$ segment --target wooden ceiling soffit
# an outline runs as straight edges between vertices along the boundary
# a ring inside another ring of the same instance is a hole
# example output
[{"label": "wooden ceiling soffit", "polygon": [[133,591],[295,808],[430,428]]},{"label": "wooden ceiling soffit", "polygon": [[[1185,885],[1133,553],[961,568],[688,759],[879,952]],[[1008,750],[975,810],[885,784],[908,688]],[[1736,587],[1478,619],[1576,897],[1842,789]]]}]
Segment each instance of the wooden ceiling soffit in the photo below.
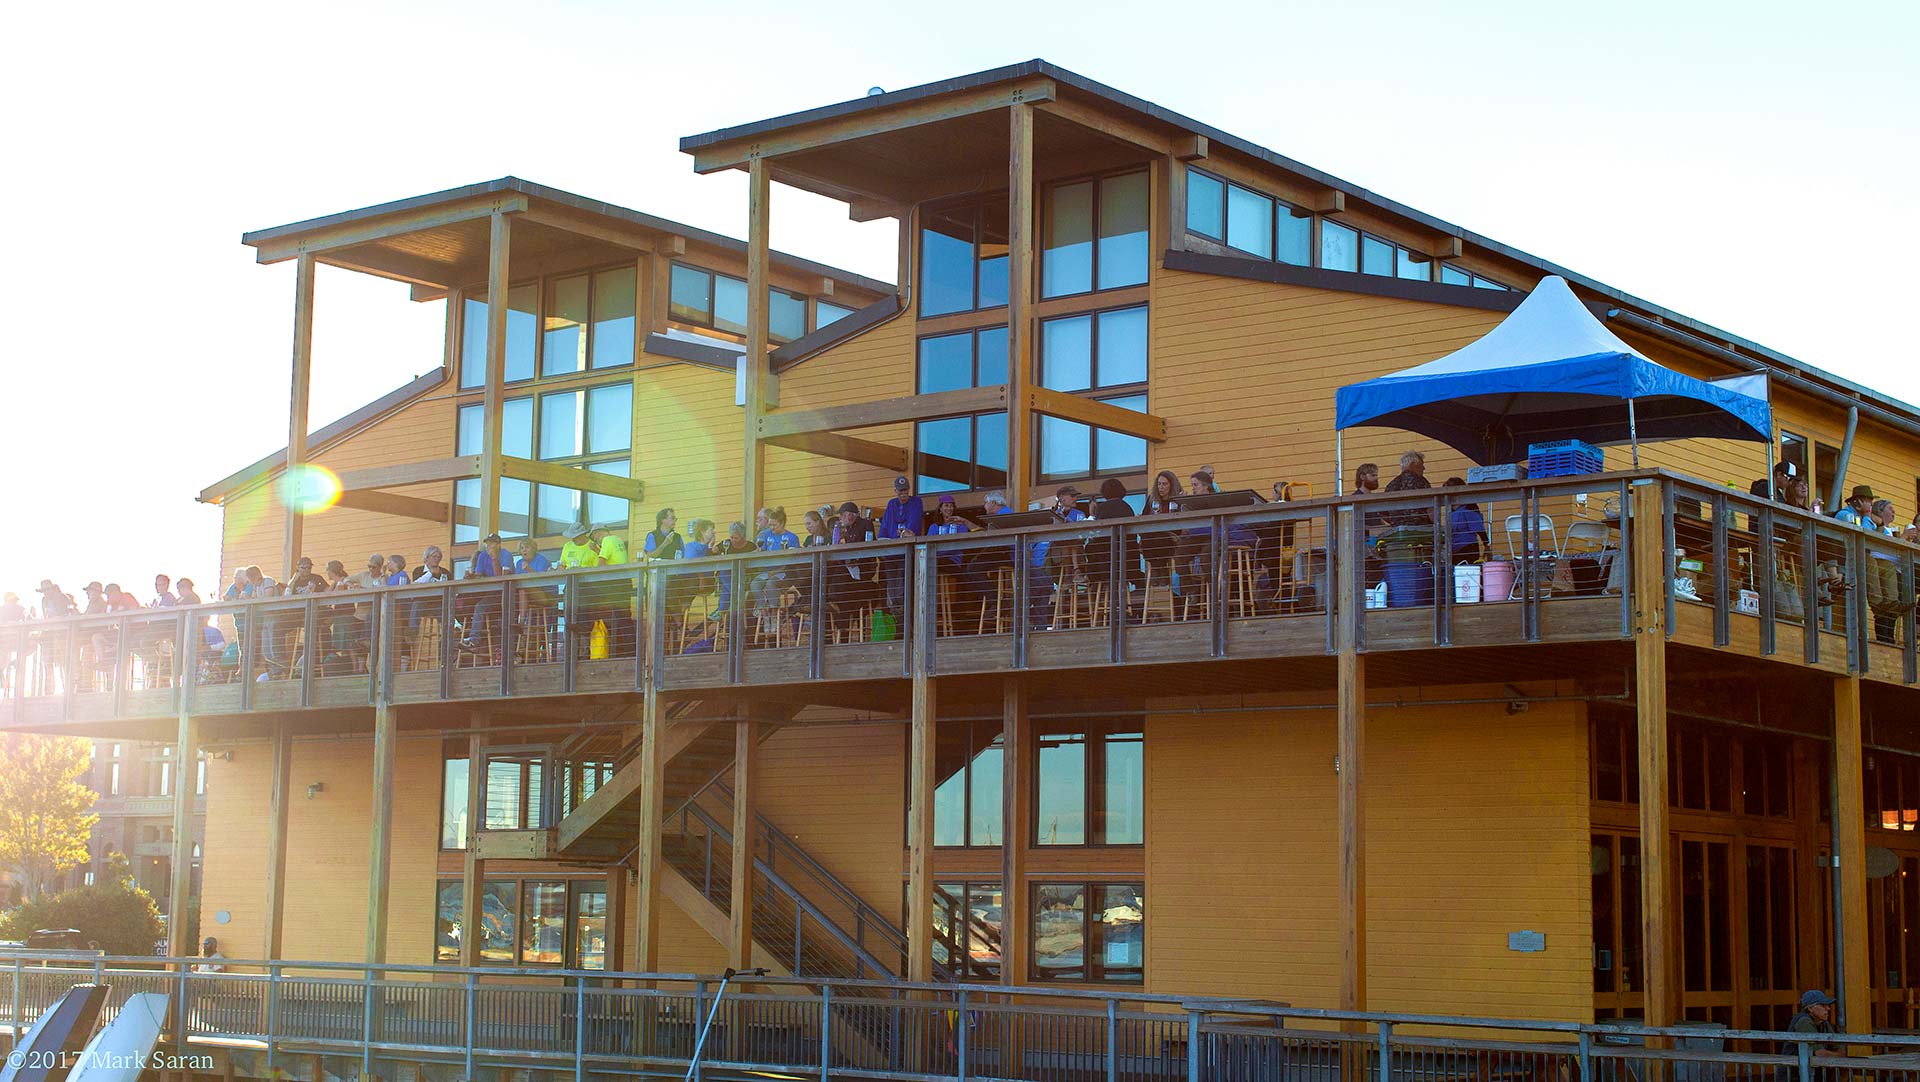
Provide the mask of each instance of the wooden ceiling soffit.
[{"label": "wooden ceiling soffit", "polygon": [[896,473],[904,473],[908,465],[908,455],[904,448],[832,432],[804,432],[771,437],[762,441],[769,445],[859,464],[878,467]]},{"label": "wooden ceiling soffit", "polygon": [[910,184],[884,198],[858,197],[848,201],[848,214],[850,219],[857,222],[899,217],[909,208],[920,204],[988,191],[1003,189],[1006,182],[1005,169],[940,177]]},{"label": "wooden ceiling soffit", "polygon": [[754,159],[768,159],[1008,107],[1015,104],[1054,101],[1056,91],[1053,79],[1037,76],[1006,83],[932,97],[890,109],[858,110],[844,116],[832,117],[791,128],[752,135],[707,146],[695,152],[695,171],[702,174],[742,167]]},{"label": "wooden ceiling soffit", "polygon": [[1056,117],[1157,156],[1171,155],[1192,161],[1207,155],[1206,137],[1175,132],[1111,114],[1072,100],[1055,99],[1037,106],[1039,112]]},{"label": "wooden ceiling soffit", "polygon": [[642,486],[640,480],[594,472],[587,469],[503,455],[501,459],[501,473],[504,477],[547,485],[575,489],[598,495],[633,500],[642,499]]},{"label": "wooden ceiling soffit", "polygon": [[652,253],[657,245],[653,237],[640,231],[602,222],[593,221],[580,216],[544,208],[536,205],[520,213],[520,219],[576,235],[590,238],[638,252]]},{"label": "wooden ceiling soffit", "polygon": [[772,413],[761,417],[759,434],[762,440],[803,433],[830,432],[1002,410],[1008,405],[1005,385],[994,385],[915,395],[819,409]]},{"label": "wooden ceiling soffit", "polygon": [[352,509],[419,519],[437,523],[451,523],[451,509],[449,503],[370,489],[342,490],[337,506]]},{"label": "wooden ceiling soffit", "polygon": [[1168,438],[1165,419],[1157,415],[1139,412],[1073,394],[1044,388],[1029,388],[1030,407],[1034,412],[1156,442],[1163,442]]},{"label": "wooden ceiling soffit", "polygon": [[346,249],[315,255],[319,261],[330,266],[406,283],[412,286],[416,295],[424,292],[433,294],[428,299],[437,299],[449,290],[452,279],[458,277],[455,267],[449,264],[440,264],[417,257],[384,250],[371,258],[360,250]]},{"label": "wooden ceiling soffit", "polygon": [[390,465],[344,472],[338,475],[343,492],[349,492],[473,478],[481,476],[481,455],[465,455],[419,462]]},{"label": "wooden ceiling soffit", "polygon": [[489,216],[496,212],[518,213],[527,209],[529,200],[521,193],[491,195],[358,221],[348,222],[282,238],[262,241],[256,246],[256,262],[264,264],[280,262],[304,254],[317,254],[393,236],[424,231]]}]

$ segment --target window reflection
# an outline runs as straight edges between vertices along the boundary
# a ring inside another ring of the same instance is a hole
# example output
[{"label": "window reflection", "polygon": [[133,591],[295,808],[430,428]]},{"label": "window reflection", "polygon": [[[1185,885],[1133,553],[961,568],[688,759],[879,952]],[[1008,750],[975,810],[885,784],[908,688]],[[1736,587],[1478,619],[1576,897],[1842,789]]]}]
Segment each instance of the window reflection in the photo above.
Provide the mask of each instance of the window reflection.
[{"label": "window reflection", "polygon": [[[507,339],[504,382],[510,383],[533,379],[538,330],[538,288],[534,283],[510,287],[508,295]],[[461,345],[461,388],[484,387],[486,380],[488,290],[464,294]]]},{"label": "window reflection", "polygon": [[1356,271],[1358,267],[1358,230],[1323,218],[1321,222],[1320,265],[1327,270]]},{"label": "window reflection", "polygon": [[591,367],[598,369],[632,364],[635,355],[637,270],[628,267],[594,273],[593,277]]},{"label": "window reflection", "polygon": [[464,893],[463,883],[459,880],[440,881],[437,892],[435,947],[435,961],[444,964],[457,964],[460,960],[461,923]]},{"label": "window reflection", "polygon": [[924,316],[1003,306],[1007,303],[1007,249],[1008,207],[1004,193],[980,200],[925,211],[921,233],[920,310]]},{"label": "window reflection", "polygon": [[518,921],[518,882],[509,880],[486,880],[483,885],[482,897],[479,957],[483,964],[510,964],[514,962]]},{"label": "window reflection", "polygon": [[1371,235],[1363,235],[1361,243],[1361,273],[1381,276],[1394,276],[1394,250],[1392,244]]},{"label": "window reflection", "polygon": [[1148,174],[1143,170],[1100,180],[1096,288],[1107,289],[1146,283],[1149,263],[1150,208]]},{"label": "window reflection", "polygon": [[442,818],[439,847],[450,850],[462,850],[467,847],[468,825],[467,821],[469,792],[468,775],[468,760],[464,757],[447,759],[444,764]]},{"label": "window reflection", "polygon": [[520,965],[562,965],[567,939],[567,907],[566,886],[565,882],[529,881],[522,885],[522,913],[520,923]]},{"label": "window reflection", "polygon": [[1230,184],[1228,188],[1226,244],[1261,258],[1271,258],[1273,235],[1273,201],[1256,192]]},{"label": "window reflection", "polygon": [[1090,291],[1093,287],[1094,184],[1090,180],[1058,186],[1051,188],[1042,257],[1042,296],[1051,297]]},{"label": "window reflection", "polygon": [[587,359],[587,329],[590,293],[588,276],[583,274],[556,279],[549,283],[542,346],[542,374],[548,376],[567,374],[584,370]]},{"label": "window reflection", "polygon": [[846,307],[820,300],[815,301],[815,329],[828,326],[853,314],[854,310]]},{"label": "window reflection", "polygon": [[1035,785],[1035,843],[1039,845],[1138,845],[1144,843],[1144,762],[1142,734],[1139,728],[1110,723],[1093,722],[1077,728],[1061,727],[1040,732]]},{"label": "window reflection", "polygon": [[1204,173],[1189,171],[1187,186],[1187,227],[1189,231],[1224,241],[1225,184],[1221,181]]},{"label": "window reflection", "polygon": [[[921,492],[966,491],[1005,484],[1006,429],[1004,412],[920,422],[915,427],[916,474]],[[1007,335],[1004,327],[924,338],[919,341],[916,369],[916,392],[924,393],[1003,384],[1007,378]]]},{"label": "window reflection", "polygon": [[934,924],[933,951],[935,960],[961,980],[997,980],[1000,972],[1002,933],[1003,896],[999,882],[943,882],[935,884],[933,918]]},{"label": "window reflection", "polygon": [[1033,922],[1031,944],[1033,979],[1043,981],[1141,981],[1144,974],[1144,889],[1140,883],[1073,883],[1037,883],[1034,888]]},{"label": "window reflection", "polygon": [[968,846],[998,847],[1001,843],[1003,749],[1000,724],[996,721],[953,721],[940,724],[936,737],[935,845],[951,847]]},{"label": "window reflection", "polygon": [[573,957],[572,968],[587,970],[603,970],[608,968],[606,955],[608,946],[607,923],[608,914],[606,889],[604,884],[575,884],[573,899],[575,909],[573,921]]}]

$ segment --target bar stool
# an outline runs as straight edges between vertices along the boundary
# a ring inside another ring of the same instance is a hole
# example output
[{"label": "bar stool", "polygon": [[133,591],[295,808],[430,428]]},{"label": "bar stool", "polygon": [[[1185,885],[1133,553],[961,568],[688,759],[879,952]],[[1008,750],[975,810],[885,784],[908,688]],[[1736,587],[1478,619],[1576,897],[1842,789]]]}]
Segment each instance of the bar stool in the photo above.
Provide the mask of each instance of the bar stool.
[{"label": "bar stool", "polygon": [[440,616],[422,616],[416,628],[411,653],[402,659],[408,671],[419,671],[429,669],[437,669],[441,651],[442,629]]},{"label": "bar stool", "polygon": [[1165,561],[1148,561],[1142,602],[1141,623],[1146,624],[1158,613],[1164,622],[1173,623],[1176,618],[1172,580],[1172,563]]},{"label": "bar stool", "polygon": [[992,602],[983,601],[978,633],[984,635],[989,633],[988,628],[990,622],[993,634],[1007,633],[1007,615],[1014,602],[1014,567],[1008,566],[994,569],[991,573],[994,585]]},{"label": "bar stool", "polygon": [[1249,617],[1256,615],[1255,600],[1255,579],[1252,548],[1247,546],[1228,546],[1229,577],[1228,616]]}]

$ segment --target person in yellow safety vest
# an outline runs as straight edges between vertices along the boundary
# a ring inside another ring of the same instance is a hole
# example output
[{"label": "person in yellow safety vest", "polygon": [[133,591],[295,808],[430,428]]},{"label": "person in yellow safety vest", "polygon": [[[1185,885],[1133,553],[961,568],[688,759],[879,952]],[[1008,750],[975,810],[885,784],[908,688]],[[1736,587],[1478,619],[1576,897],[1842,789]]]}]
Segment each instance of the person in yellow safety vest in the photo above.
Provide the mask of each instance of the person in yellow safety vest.
[{"label": "person in yellow safety vest", "polygon": [[605,525],[597,525],[593,528],[592,540],[598,547],[600,565],[618,565],[628,563],[630,559],[625,541]]},{"label": "person in yellow safety vest", "polygon": [[562,546],[559,566],[564,569],[596,566],[601,562],[599,552],[592,539],[592,528],[583,522],[574,525],[567,532],[568,539]]}]

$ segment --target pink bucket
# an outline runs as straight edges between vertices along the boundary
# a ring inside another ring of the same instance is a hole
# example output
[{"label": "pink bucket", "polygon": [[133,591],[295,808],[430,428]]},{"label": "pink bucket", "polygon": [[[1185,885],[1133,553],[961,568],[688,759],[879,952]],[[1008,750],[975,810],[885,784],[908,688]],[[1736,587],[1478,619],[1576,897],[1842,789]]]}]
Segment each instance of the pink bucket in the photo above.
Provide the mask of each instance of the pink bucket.
[{"label": "pink bucket", "polygon": [[1490,561],[1482,565],[1482,599],[1487,602],[1505,601],[1509,599],[1515,578],[1515,565],[1509,561]]}]

